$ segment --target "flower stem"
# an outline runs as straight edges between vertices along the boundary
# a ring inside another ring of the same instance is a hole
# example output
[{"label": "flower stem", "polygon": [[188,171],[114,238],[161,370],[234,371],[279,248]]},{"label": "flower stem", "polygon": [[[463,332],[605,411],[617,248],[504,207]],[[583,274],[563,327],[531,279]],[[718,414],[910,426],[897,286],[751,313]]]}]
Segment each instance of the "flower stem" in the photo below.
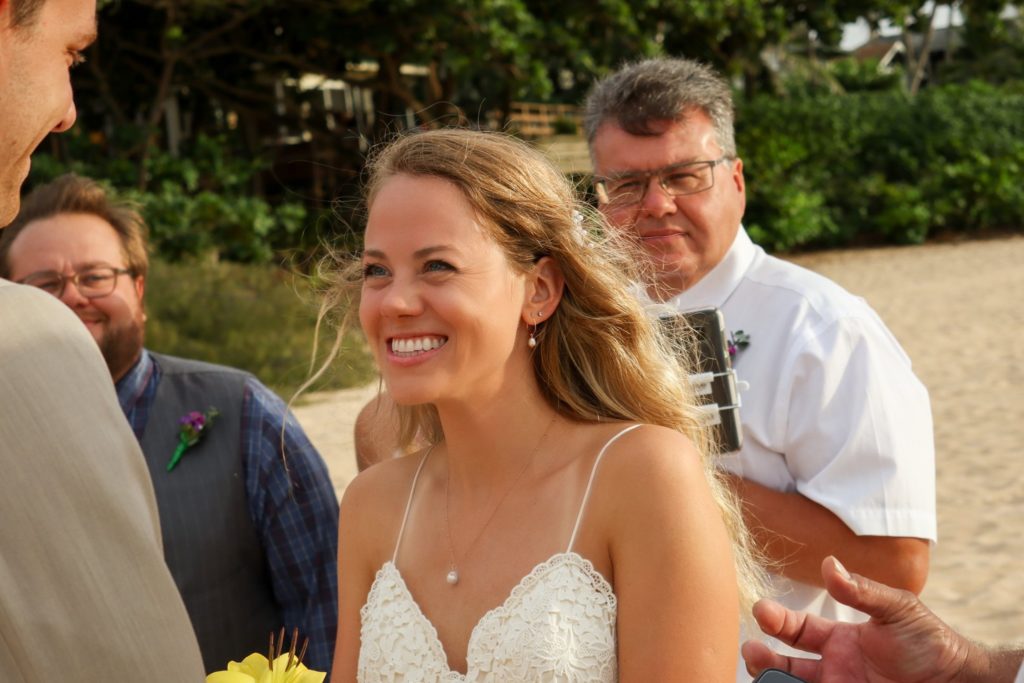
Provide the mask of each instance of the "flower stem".
[{"label": "flower stem", "polygon": [[184,437],[181,437],[177,446],[170,460],[167,465],[166,470],[168,472],[172,471],[179,462],[189,444],[187,442]]}]

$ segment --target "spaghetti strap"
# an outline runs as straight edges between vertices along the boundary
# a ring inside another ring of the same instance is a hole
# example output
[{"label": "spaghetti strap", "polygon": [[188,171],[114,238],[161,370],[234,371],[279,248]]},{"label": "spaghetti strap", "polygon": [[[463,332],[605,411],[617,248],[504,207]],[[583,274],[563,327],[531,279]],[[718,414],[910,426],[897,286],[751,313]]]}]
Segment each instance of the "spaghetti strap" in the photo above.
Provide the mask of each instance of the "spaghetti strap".
[{"label": "spaghetti strap", "polygon": [[625,428],[613,436],[605,443],[594,462],[588,482],[572,532],[566,552],[567,553],[571,552],[575,541],[591,490],[592,486],[599,464],[609,447],[622,436],[642,426],[641,424],[634,424]]},{"label": "spaghetti strap", "polygon": [[428,457],[433,449],[432,445],[423,455],[414,475],[411,486],[407,503],[396,542],[391,562],[395,565],[397,558],[397,554],[399,549],[406,525],[411,507],[412,500],[421,471]]}]

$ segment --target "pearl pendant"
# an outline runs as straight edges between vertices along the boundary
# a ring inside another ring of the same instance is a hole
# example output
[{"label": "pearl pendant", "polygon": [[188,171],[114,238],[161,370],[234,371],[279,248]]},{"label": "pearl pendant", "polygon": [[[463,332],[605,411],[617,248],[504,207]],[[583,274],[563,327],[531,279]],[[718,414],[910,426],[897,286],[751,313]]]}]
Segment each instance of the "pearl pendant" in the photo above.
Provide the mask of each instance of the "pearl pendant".
[{"label": "pearl pendant", "polygon": [[446,579],[447,583],[454,586],[459,582],[459,575],[457,570],[453,569],[446,574]]}]

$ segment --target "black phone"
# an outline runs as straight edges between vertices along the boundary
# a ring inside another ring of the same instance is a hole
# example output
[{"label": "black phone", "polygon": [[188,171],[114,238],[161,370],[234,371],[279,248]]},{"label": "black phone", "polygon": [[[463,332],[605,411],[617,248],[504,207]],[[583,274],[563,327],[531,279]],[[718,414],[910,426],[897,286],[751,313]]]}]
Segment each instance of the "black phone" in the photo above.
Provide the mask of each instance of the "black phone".
[{"label": "black phone", "polygon": [[797,677],[784,671],[770,668],[765,670],[755,679],[753,683],[807,683],[802,679]]},{"label": "black phone", "polygon": [[705,406],[714,435],[716,449],[720,454],[741,449],[743,441],[742,426],[739,413],[740,401],[735,374],[732,367],[723,313],[717,308],[708,308],[662,317],[660,322],[672,338],[696,344],[695,354],[696,372],[691,376],[699,403]]}]

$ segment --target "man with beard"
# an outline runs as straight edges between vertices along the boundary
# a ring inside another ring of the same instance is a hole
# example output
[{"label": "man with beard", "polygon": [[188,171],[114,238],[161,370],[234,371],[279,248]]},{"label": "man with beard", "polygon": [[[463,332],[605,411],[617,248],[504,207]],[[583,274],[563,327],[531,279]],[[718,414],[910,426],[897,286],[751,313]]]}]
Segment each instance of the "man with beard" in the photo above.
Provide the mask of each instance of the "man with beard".
[{"label": "man with beard", "polygon": [[[311,639],[306,663],[316,670],[329,670],[333,649],[337,614],[336,560],[338,507],[326,466],[280,398],[249,374],[234,369],[155,353],[143,348],[145,316],[143,301],[148,266],[143,219],[133,208],[112,201],[96,182],[67,174],[35,190],[25,199],[21,212],[0,238],[0,276],[41,289],[61,300],[83,322],[99,346],[115,384],[119,402],[142,447],[156,494],[167,562],[191,618],[208,672],[254,651],[262,651],[269,633],[295,627]],[[199,438],[191,444],[181,435],[191,429]]]},{"label": "man with beard", "polygon": [[[148,680],[155,674],[168,681],[201,681],[203,664],[184,606],[162,557],[156,503],[138,446],[119,408],[100,354],[79,321],[58,302],[35,289],[0,280],[0,500],[0,680],[33,683],[68,680],[89,683]],[[21,185],[29,170],[31,153],[48,134],[68,130],[76,120],[69,71],[96,36],[95,0],[0,0],[0,229],[18,212]]]}]

